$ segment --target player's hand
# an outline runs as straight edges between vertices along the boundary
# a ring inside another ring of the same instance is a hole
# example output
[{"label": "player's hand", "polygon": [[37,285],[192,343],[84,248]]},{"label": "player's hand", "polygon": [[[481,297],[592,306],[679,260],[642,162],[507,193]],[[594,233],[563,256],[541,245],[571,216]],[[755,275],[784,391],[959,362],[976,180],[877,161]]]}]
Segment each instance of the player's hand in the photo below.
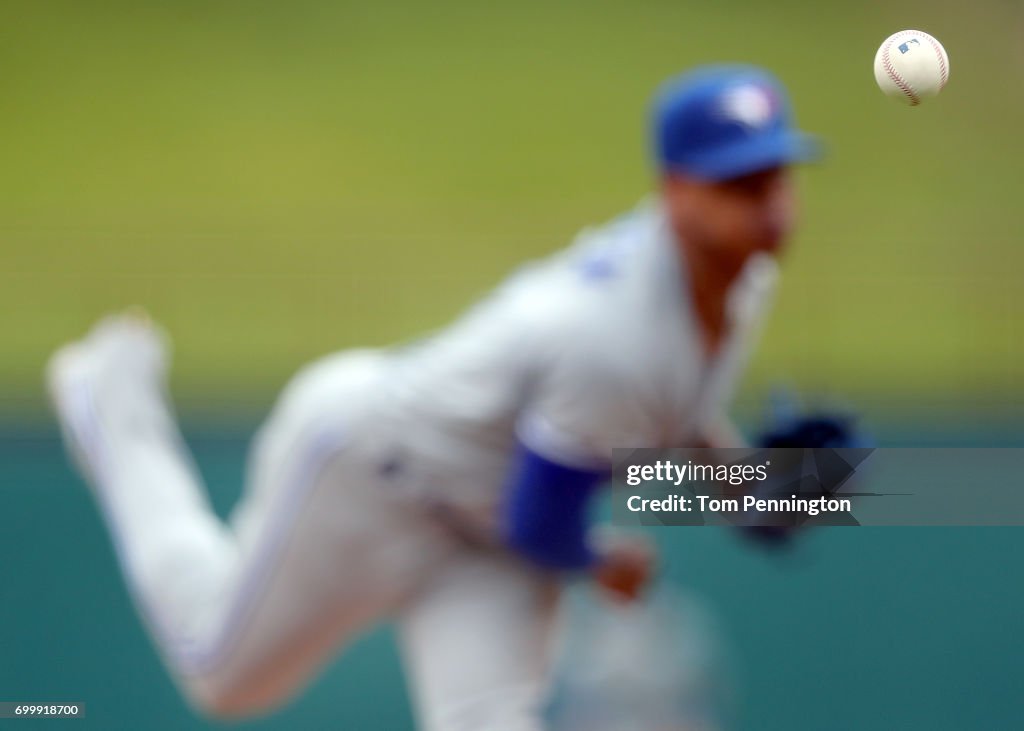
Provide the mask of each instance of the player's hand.
[{"label": "player's hand", "polygon": [[641,597],[653,577],[656,564],[656,553],[651,543],[637,536],[618,539],[604,551],[592,574],[593,580],[613,600],[624,603],[635,601]]}]

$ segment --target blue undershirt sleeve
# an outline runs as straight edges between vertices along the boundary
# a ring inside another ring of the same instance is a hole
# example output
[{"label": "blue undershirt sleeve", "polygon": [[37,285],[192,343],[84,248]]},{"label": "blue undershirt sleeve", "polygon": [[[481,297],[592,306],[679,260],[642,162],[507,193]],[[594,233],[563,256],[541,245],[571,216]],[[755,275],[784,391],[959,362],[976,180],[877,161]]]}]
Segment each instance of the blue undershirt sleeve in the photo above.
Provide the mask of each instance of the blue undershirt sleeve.
[{"label": "blue undershirt sleeve", "polygon": [[611,475],[605,470],[584,469],[562,465],[532,451],[521,444],[516,452],[506,483],[501,518],[504,541],[508,546],[534,563],[549,569],[573,571],[585,569],[593,564],[596,557],[587,542],[588,517],[587,513],[591,497]]}]

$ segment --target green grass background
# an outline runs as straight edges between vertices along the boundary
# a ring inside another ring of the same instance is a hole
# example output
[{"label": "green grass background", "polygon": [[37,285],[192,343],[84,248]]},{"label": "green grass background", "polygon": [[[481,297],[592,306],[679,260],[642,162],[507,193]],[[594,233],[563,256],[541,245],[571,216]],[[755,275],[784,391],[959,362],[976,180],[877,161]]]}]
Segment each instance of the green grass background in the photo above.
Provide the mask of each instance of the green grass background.
[{"label": "green grass background", "polygon": [[[663,78],[696,63],[731,59],[765,64],[789,84],[802,125],[828,140],[829,161],[799,174],[805,219],[788,257],[778,304],[738,402],[749,423],[768,385],[778,380],[854,405],[886,441],[1011,442],[1021,434],[1021,130],[1024,126],[1024,8],[1008,0],[864,3],[758,2],[431,2],[226,1],[12,2],[0,3],[0,564],[0,700],[85,700],[91,717],[76,728],[198,728],[171,687],[132,612],[95,511],[64,461],[43,403],[41,375],[47,355],[109,310],[142,303],[172,332],[176,350],[172,386],[219,510],[238,497],[246,436],[292,371],[311,357],[339,348],[400,341],[444,324],[521,261],[557,250],[581,227],[613,216],[645,195],[652,185],[645,138],[647,99]],[[662,531],[668,576],[710,599],[738,652],[742,691],[739,728],[755,730],[1024,728],[1020,686],[1020,541],[1015,530],[856,530],[818,531],[796,561],[769,561],[717,531]],[[403,729],[410,723],[396,658],[386,632],[367,637],[297,704],[253,728]],[[882,97],[871,78],[872,54],[889,32],[917,26],[942,39],[951,57],[951,83],[939,98],[915,110]]]},{"label": "green grass background", "polygon": [[[134,303],[146,305],[171,332],[178,348],[173,385],[186,410],[221,413],[246,406],[258,411],[299,363],[326,351],[358,344],[387,344],[442,325],[520,261],[556,250],[580,227],[610,217],[645,195],[651,184],[645,136],[647,99],[665,76],[702,61],[737,60],[765,64],[790,85],[802,126],[822,134],[832,149],[828,162],[801,175],[805,221],[787,259],[785,285],[744,393],[758,393],[770,381],[784,378],[810,390],[842,394],[869,408],[1017,408],[1024,353],[1020,344],[1018,284],[1021,276],[1019,131],[1024,125],[1024,10],[1012,2],[845,3],[521,2],[497,7],[461,2],[140,2],[7,2],[0,56],[0,402],[10,414],[37,414],[41,405],[40,371],[48,353],[107,311]],[[907,26],[929,29],[947,45],[952,81],[940,98],[918,109],[902,108],[877,92],[870,69],[874,51],[887,33]]]}]

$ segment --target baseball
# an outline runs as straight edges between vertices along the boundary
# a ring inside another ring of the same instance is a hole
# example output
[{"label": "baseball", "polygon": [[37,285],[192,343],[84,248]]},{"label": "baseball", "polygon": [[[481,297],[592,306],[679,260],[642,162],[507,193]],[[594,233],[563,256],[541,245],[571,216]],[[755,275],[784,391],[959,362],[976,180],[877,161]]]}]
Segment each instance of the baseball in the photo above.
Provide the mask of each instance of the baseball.
[{"label": "baseball", "polygon": [[912,106],[918,105],[925,99],[937,95],[947,82],[949,75],[949,59],[941,43],[929,34],[915,30],[904,30],[889,36],[880,46],[874,60],[874,73],[877,84],[885,94]]}]

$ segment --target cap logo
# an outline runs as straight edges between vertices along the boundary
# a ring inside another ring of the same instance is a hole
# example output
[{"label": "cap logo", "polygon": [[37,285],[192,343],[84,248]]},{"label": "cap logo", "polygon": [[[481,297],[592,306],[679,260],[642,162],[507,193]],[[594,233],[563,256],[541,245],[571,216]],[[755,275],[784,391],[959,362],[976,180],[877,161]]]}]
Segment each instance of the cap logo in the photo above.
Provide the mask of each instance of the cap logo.
[{"label": "cap logo", "polygon": [[767,124],[774,116],[776,104],[773,96],[769,90],[761,86],[753,84],[747,84],[730,89],[722,95],[720,108],[722,115],[726,118],[740,123],[749,128],[760,128]]}]

